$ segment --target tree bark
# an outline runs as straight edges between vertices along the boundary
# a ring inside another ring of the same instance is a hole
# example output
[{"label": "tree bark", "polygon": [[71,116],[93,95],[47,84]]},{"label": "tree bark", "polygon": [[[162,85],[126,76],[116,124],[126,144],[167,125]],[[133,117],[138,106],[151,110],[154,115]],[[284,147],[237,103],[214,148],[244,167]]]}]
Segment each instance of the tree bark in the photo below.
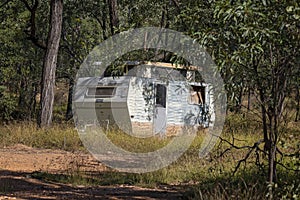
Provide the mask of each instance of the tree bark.
[{"label": "tree bark", "polygon": [[74,81],[72,77],[69,80],[69,85],[68,98],[67,107],[66,116],[66,120],[70,120],[73,116],[72,109],[73,91],[74,85]]},{"label": "tree bark", "polygon": [[25,90],[26,92],[25,86],[26,88],[25,83],[24,78],[23,78],[21,70],[21,66],[18,66],[18,70],[17,71],[20,76],[21,74],[20,86],[19,90],[19,94],[18,105],[19,109],[23,111],[25,104]]},{"label": "tree bark", "polygon": [[297,100],[296,113],[295,121],[296,123],[299,119],[300,111],[300,93],[299,88],[297,85],[296,92],[296,102]]},{"label": "tree bark", "polygon": [[117,0],[108,0],[109,14],[110,19],[110,23],[111,35],[114,35],[116,33],[115,28],[118,27],[119,21],[117,11]]},{"label": "tree bark", "polygon": [[36,117],[36,106],[37,102],[36,101],[36,97],[38,92],[38,88],[37,90],[38,85],[36,83],[32,83],[32,90],[31,94],[30,105],[29,120],[31,120],[31,119]]},{"label": "tree bark", "polygon": [[107,31],[108,33],[107,28],[107,22],[106,24],[107,20],[106,22],[107,18],[107,7],[105,4],[103,9],[102,16],[102,30],[103,40],[106,40],[108,38]]},{"label": "tree bark", "polygon": [[252,89],[248,88],[248,97],[247,108],[247,112],[249,112],[251,108],[251,90]]},{"label": "tree bark", "polygon": [[39,127],[47,127],[51,126],[52,122],[53,111],[54,95],[55,79],[55,75],[59,45],[61,35],[62,23],[63,0],[51,0],[50,28],[48,35],[47,48],[44,59],[42,79],[41,102],[41,110],[39,122]]},{"label": "tree bark", "polygon": [[243,91],[242,87],[239,91],[238,100],[237,98],[236,105],[236,111],[235,109],[236,113],[241,113],[242,105]]}]

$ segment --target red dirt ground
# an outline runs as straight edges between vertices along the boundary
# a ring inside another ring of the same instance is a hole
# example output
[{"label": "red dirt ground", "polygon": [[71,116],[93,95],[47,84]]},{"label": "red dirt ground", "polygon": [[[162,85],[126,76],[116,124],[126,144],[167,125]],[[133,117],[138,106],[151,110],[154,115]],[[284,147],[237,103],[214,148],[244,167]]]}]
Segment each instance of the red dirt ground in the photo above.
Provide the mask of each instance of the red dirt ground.
[{"label": "red dirt ground", "polygon": [[60,150],[41,149],[37,149],[21,145],[15,145],[11,147],[0,149],[0,200],[7,199],[35,199],[39,200],[48,199],[108,199],[112,200],[131,199],[143,199],[147,200],[160,199],[182,199],[182,195],[178,190],[166,187],[161,189],[159,188],[155,189],[143,188],[135,186],[113,185],[115,186],[74,186],[69,184],[65,184],[53,182],[48,182],[31,177],[33,172],[64,173],[79,166],[81,170],[92,172],[107,171],[108,169],[95,160],[91,155],[82,153],[73,153]]}]

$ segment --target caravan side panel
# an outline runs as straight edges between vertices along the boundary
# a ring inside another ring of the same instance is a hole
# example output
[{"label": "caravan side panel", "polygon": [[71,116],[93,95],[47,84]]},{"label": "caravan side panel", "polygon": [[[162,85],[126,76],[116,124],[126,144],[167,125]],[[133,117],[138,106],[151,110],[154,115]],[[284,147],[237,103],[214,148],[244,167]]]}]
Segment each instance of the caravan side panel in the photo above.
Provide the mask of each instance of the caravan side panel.
[{"label": "caravan side panel", "polygon": [[141,134],[144,136],[148,136],[153,135],[153,120],[154,98],[154,91],[153,84],[151,79],[140,78],[136,77],[132,77],[130,81],[129,86],[127,102],[129,113],[129,117],[131,118],[132,128],[132,133],[137,136]]},{"label": "caravan side panel", "polygon": [[183,125],[184,123],[184,116],[186,111],[187,105],[188,91],[188,87],[184,82],[180,82],[176,81],[174,82],[170,82],[168,86],[167,99],[167,124],[170,125]]}]

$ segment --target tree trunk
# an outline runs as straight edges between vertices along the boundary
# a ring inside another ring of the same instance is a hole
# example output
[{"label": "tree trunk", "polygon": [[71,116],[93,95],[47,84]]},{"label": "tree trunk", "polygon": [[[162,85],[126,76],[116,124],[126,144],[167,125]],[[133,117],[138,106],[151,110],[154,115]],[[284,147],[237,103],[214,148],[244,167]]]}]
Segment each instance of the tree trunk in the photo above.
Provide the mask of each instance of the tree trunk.
[{"label": "tree trunk", "polygon": [[107,29],[107,6],[105,3],[104,6],[102,13],[102,30],[103,40],[106,40],[108,37],[108,33],[109,31]]},{"label": "tree trunk", "polygon": [[44,59],[42,79],[41,100],[41,110],[39,122],[39,127],[47,127],[51,126],[52,120],[53,111],[54,95],[55,79],[55,75],[57,60],[59,45],[61,35],[62,23],[63,0],[51,0],[50,28],[48,36],[47,48]]},{"label": "tree trunk", "polygon": [[268,171],[269,179],[269,199],[272,200],[273,198],[273,183],[277,181],[276,172],[276,164],[275,160],[276,150],[276,145],[273,141],[269,153],[269,162],[268,160],[269,167]]},{"label": "tree trunk", "polygon": [[18,106],[21,112],[22,111],[24,110],[25,102],[25,91],[26,91],[25,87],[25,83],[24,79],[22,75],[21,68],[21,66],[18,66],[18,70],[17,71],[20,76],[21,74],[20,86],[19,93]]},{"label": "tree trunk", "polygon": [[111,35],[114,35],[116,31],[115,30],[116,27],[118,27],[119,21],[117,13],[117,0],[108,0],[109,14],[110,19],[110,23]]},{"label": "tree trunk", "polygon": [[261,112],[262,116],[263,130],[264,141],[265,145],[264,150],[270,149],[270,147],[268,135],[267,118],[267,112],[264,104],[265,100],[265,94],[263,90],[263,88],[262,90],[260,87],[259,92],[261,103]]},{"label": "tree trunk", "polygon": [[67,107],[66,116],[66,120],[70,120],[73,116],[72,109],[72,101],[73,93],[74,81],[72,77],[69,80],[69,85],[68,98]]},{"label": "tree trunk", "polygon": [[251,108],[251,90],[252,89],[248,88],[248,97],[247,108],[247,112],[249,112]]},{"label": "tree trunk", "polygon": [[36,98],[38,91],[37,87],[38,87],[36,83],[33,83],[32,86],[32,90],[31,94],[30,105],[29,120],[31,120],[31,119],[36,117],[36,107],[37,101],[36,103]]},{"label": "tree trunk", "polygon": [[296,102],[297,100],[296,113],[295,121],[296,123],[299,119],[300,111],[300,93],[299,88],[297,85],[296,92]]}]

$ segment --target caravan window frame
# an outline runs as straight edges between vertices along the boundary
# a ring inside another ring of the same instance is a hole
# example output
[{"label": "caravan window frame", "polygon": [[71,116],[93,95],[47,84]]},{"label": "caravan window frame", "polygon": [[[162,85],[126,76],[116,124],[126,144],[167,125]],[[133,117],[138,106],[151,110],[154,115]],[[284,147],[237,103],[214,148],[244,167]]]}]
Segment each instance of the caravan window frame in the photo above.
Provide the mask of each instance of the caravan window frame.
[{"label": "caravan window frame", "polygon": [[[205,105],[206,103],[206,93],[207,87],[204,85],[195,85],[191,84],[190,87],[188,98],[188,104],[193,105]],[[198,98],[199,103],[193,102],[192,101],[192,92],[198,92],[196,93],[200,92],[200,99]],[[195,90],[195,88],[199,88],[201,89],[199,90]],[[203,90],[200,90],[202,89],[203,87]],[[202,99],[202,103],[201,101]]]},{"label": "caravan window frame", "polygon": [[[116,93],[116,88],[118,87],[114,86],[96,86],[92,87],[88,87],[86,93],[85,97],[86,96],[88,98],[110,98],[114,97]],[[112,91],[106,94],[97,94],[97,90],[99,89],[112,89]],[[90,91],[90,89],[96,89],[95,92],[89,93]]]}]

